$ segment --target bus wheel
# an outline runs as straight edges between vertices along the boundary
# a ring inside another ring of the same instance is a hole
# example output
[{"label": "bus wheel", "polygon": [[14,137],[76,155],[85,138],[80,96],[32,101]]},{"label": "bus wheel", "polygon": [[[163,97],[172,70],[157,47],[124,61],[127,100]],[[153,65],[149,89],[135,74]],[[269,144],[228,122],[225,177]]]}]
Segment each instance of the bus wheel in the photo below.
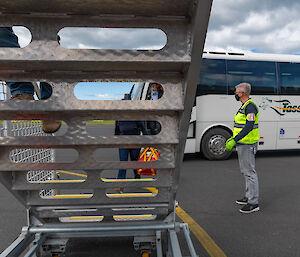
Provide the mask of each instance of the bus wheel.
[{"label": "bus wheel", "polygon": [[227,131],[225,129],[219,128],[214,128],[205,133],[202,140],[201,145],[201,151],[205,158],[209,160],[224,160],[228,158],[231,154],[231,152],[227,152],[225,149],[225,144],[227,139],[230,138],[231,134]]}]

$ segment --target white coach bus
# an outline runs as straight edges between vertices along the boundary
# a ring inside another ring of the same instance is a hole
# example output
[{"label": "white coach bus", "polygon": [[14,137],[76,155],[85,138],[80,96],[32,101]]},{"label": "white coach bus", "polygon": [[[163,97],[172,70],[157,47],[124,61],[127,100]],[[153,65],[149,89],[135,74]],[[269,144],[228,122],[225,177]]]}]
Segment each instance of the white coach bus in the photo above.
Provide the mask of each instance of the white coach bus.
[{"label": "white coach bus", "polygon": [[[251,97],[256,103],[259,108],[260,116],[259,129],[260,133],[259,150],[292,149],[300,149],[300,56],[294,55],[259,54],[253,53],[249,54],[229,53],[204,52],[202,62],[201,69],[198,81],[196,97],[192,112],[187,140],[186,144],[185,153],[202,153],[206,159],[215,160],[225,159],[229,157],[231,153],[225,151],[225,142],[232,134],[233,123],[234,115],[242,104],[234,99],[234,94],[235,86],[242,82],[249,82],[252,86]],[[135,92],[139,91],[143,95],[149,90],[144,90],[139,87]],[[149,87],[149,82],[143,86]]]}]

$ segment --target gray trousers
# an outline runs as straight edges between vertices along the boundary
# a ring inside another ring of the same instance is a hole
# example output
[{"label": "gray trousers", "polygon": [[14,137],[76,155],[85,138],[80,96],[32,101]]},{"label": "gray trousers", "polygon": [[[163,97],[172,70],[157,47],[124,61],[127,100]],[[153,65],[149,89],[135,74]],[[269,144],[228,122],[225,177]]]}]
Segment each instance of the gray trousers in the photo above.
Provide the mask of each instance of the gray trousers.
[{"label": "gray trousers", "polygon": [[245,195],[248,199],[248,203],[253,204],[258,204],[259,196],[259,192],[258,177],[255,168],[255,156],[257,149],[257,144],[251,145],[244,145],[241,144],[237,145],[237,150],[240,168],[241,172],[244,176],[245,177],[246,193]]}]

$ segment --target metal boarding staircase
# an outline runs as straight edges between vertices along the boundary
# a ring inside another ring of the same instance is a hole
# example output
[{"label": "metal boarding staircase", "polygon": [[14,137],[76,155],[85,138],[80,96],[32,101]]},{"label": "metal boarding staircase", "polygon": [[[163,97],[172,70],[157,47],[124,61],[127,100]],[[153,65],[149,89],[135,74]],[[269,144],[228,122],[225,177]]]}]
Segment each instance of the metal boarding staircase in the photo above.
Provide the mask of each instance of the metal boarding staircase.
[{"label": "metal boarding staircase", "polygon": [[[1,1],[0,26],[22,25],[31,30],[33,40],[27,47],[21,49],[11,48],[0,48],[0,81],[46,81],[53,87],[53,93],[50,99],[41,101],[0,101],[0,120],[26,120],[51,118],[65,121],[68,125],[68,131],[62,136],[22,136],[0,135],[0,181],[27,209],[28,225],[24,227],[20,236],[0,256],[50,256],[64,256],[64,248],[67,240],[74,237],[95,237],[134,236],[134,245],[145,257],[154,248],[157,256],[182,256],[176,232],[183,230],[191,255],[196,256],[186,224],[175,222],[176,192],[178,187],[184,148],[202,55],[212,0],[150,0],[123,0],[117,1],[71,0],[63,1],[55,0],[45,3],[39,0]],[[147,50],[83,50],[65,49],[57,43],[57,32],[64,27],[159,28],[165,32],[168,38],[167,45],[159,51]],[[160,83],[164,89],[164,96],[158,101],[89,101],[75,99],[73,92],[74,86],[80,81],[147,81]],[[153,136],[89,136],[86,131],[86,122],[100,117],[105,120],[155,120],[160,122],[162,128],[160,134]],[[93,153],[99,148],[138,148],[152,145],[160,150],[160,160],[153,162],[120,162],[116,161],[96,162],[93,158]],[[9,154],[16,149],[72,148],[78,152],[78,159],[72,163],[55,163],[51,161],[15,162],[11,159]],[[158,169],[157,177],[152,179],[130,180],[101,179],[101,171],[120,168],[128,169],[147,168]],[[32,184],[28,179],[29,171],[57,170],[58,169],[69,171],[83,170],[86,175],[83,179],[65,181],[52,177]],[[54,195],[47,197],[40,194],[41,190],[54,190]],[[124,188],[127,193],[113,193],[116,187]],[[147,193],[137,190],[151,187],[156,191]],[[84,191],[89,193],[73,193],[74,189]]]}]

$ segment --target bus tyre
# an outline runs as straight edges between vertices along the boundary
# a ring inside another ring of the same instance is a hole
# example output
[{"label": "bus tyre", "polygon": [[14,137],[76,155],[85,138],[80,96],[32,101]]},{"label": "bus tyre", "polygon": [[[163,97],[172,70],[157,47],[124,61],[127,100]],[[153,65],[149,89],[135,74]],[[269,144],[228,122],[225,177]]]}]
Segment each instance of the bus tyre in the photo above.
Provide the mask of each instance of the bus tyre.
[{"label": "bus tyre", "polygon": [[226,151],[225,146],[226,140],[231,137],[231,135],[227,130],[220,128],[214,128],[205,133],[202,140],[201,145],[201,151],[205,158],[209,160],[223,160],[228,159],[231,154],[231,150],[230,152]]}]

